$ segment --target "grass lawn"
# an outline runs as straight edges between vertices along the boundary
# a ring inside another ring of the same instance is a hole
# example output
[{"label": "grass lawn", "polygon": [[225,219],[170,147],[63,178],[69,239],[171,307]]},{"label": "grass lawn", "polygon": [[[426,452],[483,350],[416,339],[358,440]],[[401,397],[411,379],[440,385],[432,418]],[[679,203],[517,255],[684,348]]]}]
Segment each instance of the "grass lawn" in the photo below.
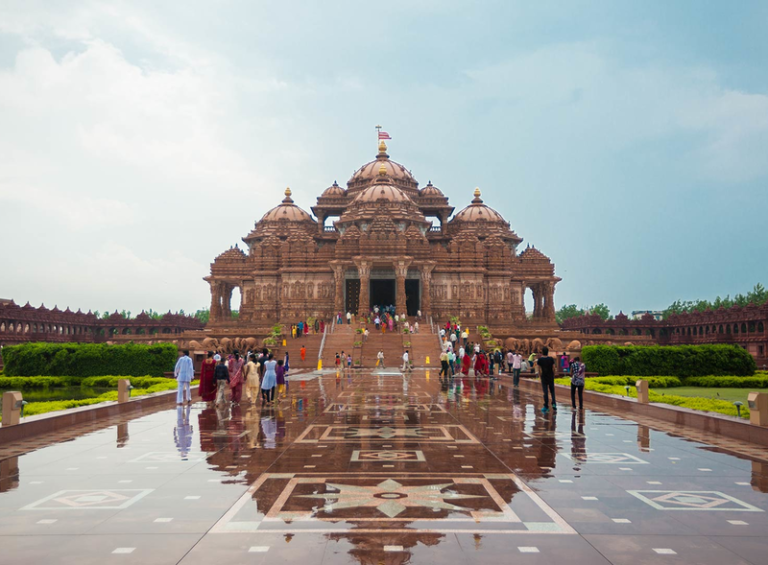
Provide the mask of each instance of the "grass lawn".
[{"label": "grass lawn", "polygon": [[742,388],[697,387],[671,387],[667,388],[657,388],[652,390],[656,393],[663,395],[670,395],[690,397],[698,397],[724,400],[733,402],[738,400],[746,404],[748,393],[756,391],[763,392],[768,392],[767,388],[758,389]]}]

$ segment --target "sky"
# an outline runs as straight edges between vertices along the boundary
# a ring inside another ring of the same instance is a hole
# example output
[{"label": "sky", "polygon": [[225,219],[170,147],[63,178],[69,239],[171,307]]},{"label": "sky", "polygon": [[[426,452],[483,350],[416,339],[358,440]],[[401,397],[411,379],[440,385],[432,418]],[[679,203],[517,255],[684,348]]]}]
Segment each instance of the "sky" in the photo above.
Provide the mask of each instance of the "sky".
[{"label": "sky", "polygon": [[0,11],[0,297],[76,310],[193,311],[211,304],[205,276],[214,257],[241,240],[290,185],[296,203],[307,210],[334,179],[343,185],[355,169],[376,156],[376,124],[390,133],[389,154],[410,169],[423,186],[431,179],[460,211],[480,186],[485,202],[500,212],[519,236],[552,258],[559,277],[555,305],[607,303],[612,312],[663,308],[675,301],[748,292],[756,282],[768,283],[768,64],[768,3],[761,1],[483,1],[423,0],[295,2],[237,1],[118,2],[3,0]]}]

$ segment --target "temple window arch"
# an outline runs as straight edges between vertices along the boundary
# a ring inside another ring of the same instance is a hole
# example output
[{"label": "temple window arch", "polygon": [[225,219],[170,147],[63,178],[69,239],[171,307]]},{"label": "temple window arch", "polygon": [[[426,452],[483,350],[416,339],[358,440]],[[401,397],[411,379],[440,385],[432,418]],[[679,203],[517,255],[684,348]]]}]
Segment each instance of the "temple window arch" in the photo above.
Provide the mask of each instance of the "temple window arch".
[{"label": "temple window arch", "polygon": [[748,329],[749,327],[749,333],[754,333],[756,330],[756,325],[754,321],[750,321],[749,324]]},{"label": "temple window arch", "polygon": [[[722,323],[719,327],[718,333],[721,334],[723,333],[723,328],[724,330]],[[730,333],[729,331],[728,333]]]},{"label": "temple window arch", "polygon": [[757,323],[757,330],[759,333],[763,333],[764,331],[764,325],[762,321]]},{"label": "temple window arch", "polygon": [[595,328],[594,330],[593,328],[592,334],[596,334],[597,335],[602,333],[601,329],[599,328]]},{"label": "temple window arch", "polygon": [[746,323],[742,323],[741,326],[741,330],[740,328],[741,333],[747,333],[747,328]]},{"label": "temple window arch", "polygon": [[737,334],[739,333],[739,329],[738,324],[734,323],[733,326],[733,334]]},{"label": "temple window arch", "polygon": [[0,332],[5,332],[6,330],[6,326],[5,322],[1,322],[0,325]]}]

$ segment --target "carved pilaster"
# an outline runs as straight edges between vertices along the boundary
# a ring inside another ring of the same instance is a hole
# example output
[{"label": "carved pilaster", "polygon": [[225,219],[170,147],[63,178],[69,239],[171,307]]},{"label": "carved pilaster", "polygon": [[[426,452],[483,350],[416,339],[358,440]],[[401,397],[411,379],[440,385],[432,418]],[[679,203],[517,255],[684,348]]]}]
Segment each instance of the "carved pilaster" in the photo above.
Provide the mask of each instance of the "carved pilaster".
[{"label": "carved pilaster", "polygon": [[432,272],[436,264],[433,263],[421,265],[422,290],[421,303],[420,308],[424,317],[427,318],[431,315],[431,282]]},{"label": "carved pilaster", "polygon": [[358,315],[367,315],[370,309],[370,295],[369,288],[370,274],[372,265],[369,261],[362,259],[356,259],[355,262],[357,268],[360,281],[360,291],[359,298]]},{"label": "carved pilaster", "polygon": [[334,272],[335,289],[334,300],[334,308],[335,312],[342,312],[344,309],[344,290],[343,286],[344,282],[344,266],[333,261],[330,265]]},{"label": "carved pilaster", "polygon": [[400,259],[393,261],[393,265],[396,279],[396,310],[398,314],[406,312],[405,280],[407,276],[408,268],[411,262],[411,259]]}]

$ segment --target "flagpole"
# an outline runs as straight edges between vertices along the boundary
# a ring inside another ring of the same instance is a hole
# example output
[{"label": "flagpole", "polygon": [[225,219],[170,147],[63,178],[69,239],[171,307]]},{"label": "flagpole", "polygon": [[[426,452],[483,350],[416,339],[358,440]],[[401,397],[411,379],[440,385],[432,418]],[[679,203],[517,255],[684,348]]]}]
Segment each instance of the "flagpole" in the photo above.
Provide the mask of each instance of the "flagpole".
[{"label": "flagpole", "polygon": [[379,140],[379,134],[382,127],[383,126],[378,125],[374,127],[377,129],[377,138],[376,142],[378,146]]}]

